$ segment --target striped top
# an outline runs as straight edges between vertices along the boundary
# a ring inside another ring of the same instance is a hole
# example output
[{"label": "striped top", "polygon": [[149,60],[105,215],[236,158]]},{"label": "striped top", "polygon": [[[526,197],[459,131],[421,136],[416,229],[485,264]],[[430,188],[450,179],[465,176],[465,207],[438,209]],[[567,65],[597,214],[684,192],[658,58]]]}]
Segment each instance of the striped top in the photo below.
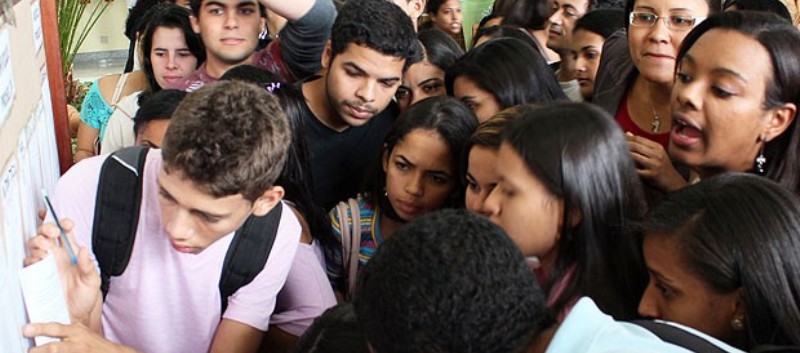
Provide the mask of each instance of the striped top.
[{"label": "striped top", "polygon": [[[377,248],[383,241],[380,229],[380,210],[359,196],[357,202],[359,207],[360,221],[360,235],[361,233],[358,269],[359,273],[374,254]],[[347,207],[347,220],[340,220],[336,208],[332,209],[329,213],[334,235],[338,241],[338,245],[331,249],[325,249],[326,265],[326,271],[329,279],[334,290],[343,293],[347,291],[346,281],[347,277],[342,258],[342,237],[341,232],[342,226],[353,227],[350,207]]]}]

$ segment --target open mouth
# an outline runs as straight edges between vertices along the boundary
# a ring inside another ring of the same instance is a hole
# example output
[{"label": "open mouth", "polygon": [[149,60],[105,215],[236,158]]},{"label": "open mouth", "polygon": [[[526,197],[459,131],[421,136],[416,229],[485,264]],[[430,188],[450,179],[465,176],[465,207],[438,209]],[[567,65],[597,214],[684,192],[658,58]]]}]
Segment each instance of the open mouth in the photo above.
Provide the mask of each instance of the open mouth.
[{"label": "open mouth", "polygon": [[699,143],[703,135],[702,130],[687,120],[680,118],[673,118],[672,128],[670,138],[673,144],[679,147],[687,148]]}]

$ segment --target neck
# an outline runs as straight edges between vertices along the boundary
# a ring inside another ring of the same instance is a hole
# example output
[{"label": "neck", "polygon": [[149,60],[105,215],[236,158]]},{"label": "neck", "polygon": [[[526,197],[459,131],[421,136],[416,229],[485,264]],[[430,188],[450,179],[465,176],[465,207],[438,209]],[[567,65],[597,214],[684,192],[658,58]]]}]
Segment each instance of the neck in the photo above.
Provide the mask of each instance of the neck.
[{"label": "neck", "polygon": [[327,94],[327,80],[325,72],[321,77],[305,83],[301,87],[302,93],[308,104],[309,108],[316,118],[324,125],[336,131],[341,132],[347,129],[350,126],[344,123],[339,119],[335,118],[339,115],[334,110]]},{"label": "neck", "polygon": [[206,67],[206,71],[209,76],[219,79],[226,71],[236,66],[247,64],[252,64],[253,59],[255,52],[249,56],[249,57],[242,61],[237,63],[229,63],[212,57],[208,54],[205,63]]},{"label": "neck", "polygon": [[525,351],[527,353],[544,353],[547,349],[555,334],[558,328],[558,324],[553,324],[552,326],[539,333],[528,345]]},{"label": "neck", "polygon": [[381,235],[384,241],[391,237],[396,230],[403,226],[406,223],[392,218],[383,213],[380,218]]},{"label": "neck", "polygon": [[537,30],[535,31],[529,31],[529,33],[537,42],[541,48],[542,53],[548,63],[560,60],[560,58],[558,54],[546,46],[548,35],[547,30]]},{"label": "neck", "polygon": [[631,113],[631,118],[641,127],[647,131],[650,131],[650,124],[658,119],[659,127],[657,133],[662,133],[671,129],[671,114],[670,110],[671,88],[667,85],[647,81],[643,76],[639,75],[636,79],[632,88],[629,94],[629,105]]}]

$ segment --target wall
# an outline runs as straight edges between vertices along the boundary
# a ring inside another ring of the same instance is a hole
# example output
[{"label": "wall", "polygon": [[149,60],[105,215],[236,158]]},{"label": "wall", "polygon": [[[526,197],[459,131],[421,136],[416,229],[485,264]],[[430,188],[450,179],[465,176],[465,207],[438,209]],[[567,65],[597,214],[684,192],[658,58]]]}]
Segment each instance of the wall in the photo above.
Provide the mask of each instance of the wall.
[{"label": "wall", "polygon": [[[87,37],[79,53],[86,53],[108,51],[123,50],[127,51],[129,44],[128,38],[124,36],[125,22],[127,18],[128,10],[125,0],[114,0],[92,30]],[[96,3],[104,1],[105,0],[92,0],[92,4],[87,9],[91,8]]]}]

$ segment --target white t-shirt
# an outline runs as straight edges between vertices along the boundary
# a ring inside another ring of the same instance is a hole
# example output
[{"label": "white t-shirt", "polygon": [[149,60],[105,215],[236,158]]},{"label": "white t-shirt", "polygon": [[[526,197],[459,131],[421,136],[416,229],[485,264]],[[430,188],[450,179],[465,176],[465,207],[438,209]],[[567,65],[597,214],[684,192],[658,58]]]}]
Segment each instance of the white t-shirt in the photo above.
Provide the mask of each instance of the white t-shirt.
[{"label": "white t-shirt", "polygon": [[[142,351],[155,353],[184,352],[207,352],[220,322],[220,295],[218,287],[222,265],[233,234],[226,235],[198,254],[184,254],[173,250],[161,220],[156,177],[162,163],[160,150],[153,150],[148,154],[145,167],[143,194],[137,234],[129,264],[122,275],[111,279],[109,292],[103,307],[103,329],[107,338]],[[241,288],[230,297],[227,309],[223,317],[243,323],[263,331],[267,330],[278,292],[283,287],[299,243],[301,227],[293,212],[284,206],[275,242],[264,270],[249,284]],[[82,161],[71,168],[57,184],[54,200],[58,215],[75,221],[74,233],[79,246],[91,248],[91,234],[99,173],[106,156],[99,156]]]}]

